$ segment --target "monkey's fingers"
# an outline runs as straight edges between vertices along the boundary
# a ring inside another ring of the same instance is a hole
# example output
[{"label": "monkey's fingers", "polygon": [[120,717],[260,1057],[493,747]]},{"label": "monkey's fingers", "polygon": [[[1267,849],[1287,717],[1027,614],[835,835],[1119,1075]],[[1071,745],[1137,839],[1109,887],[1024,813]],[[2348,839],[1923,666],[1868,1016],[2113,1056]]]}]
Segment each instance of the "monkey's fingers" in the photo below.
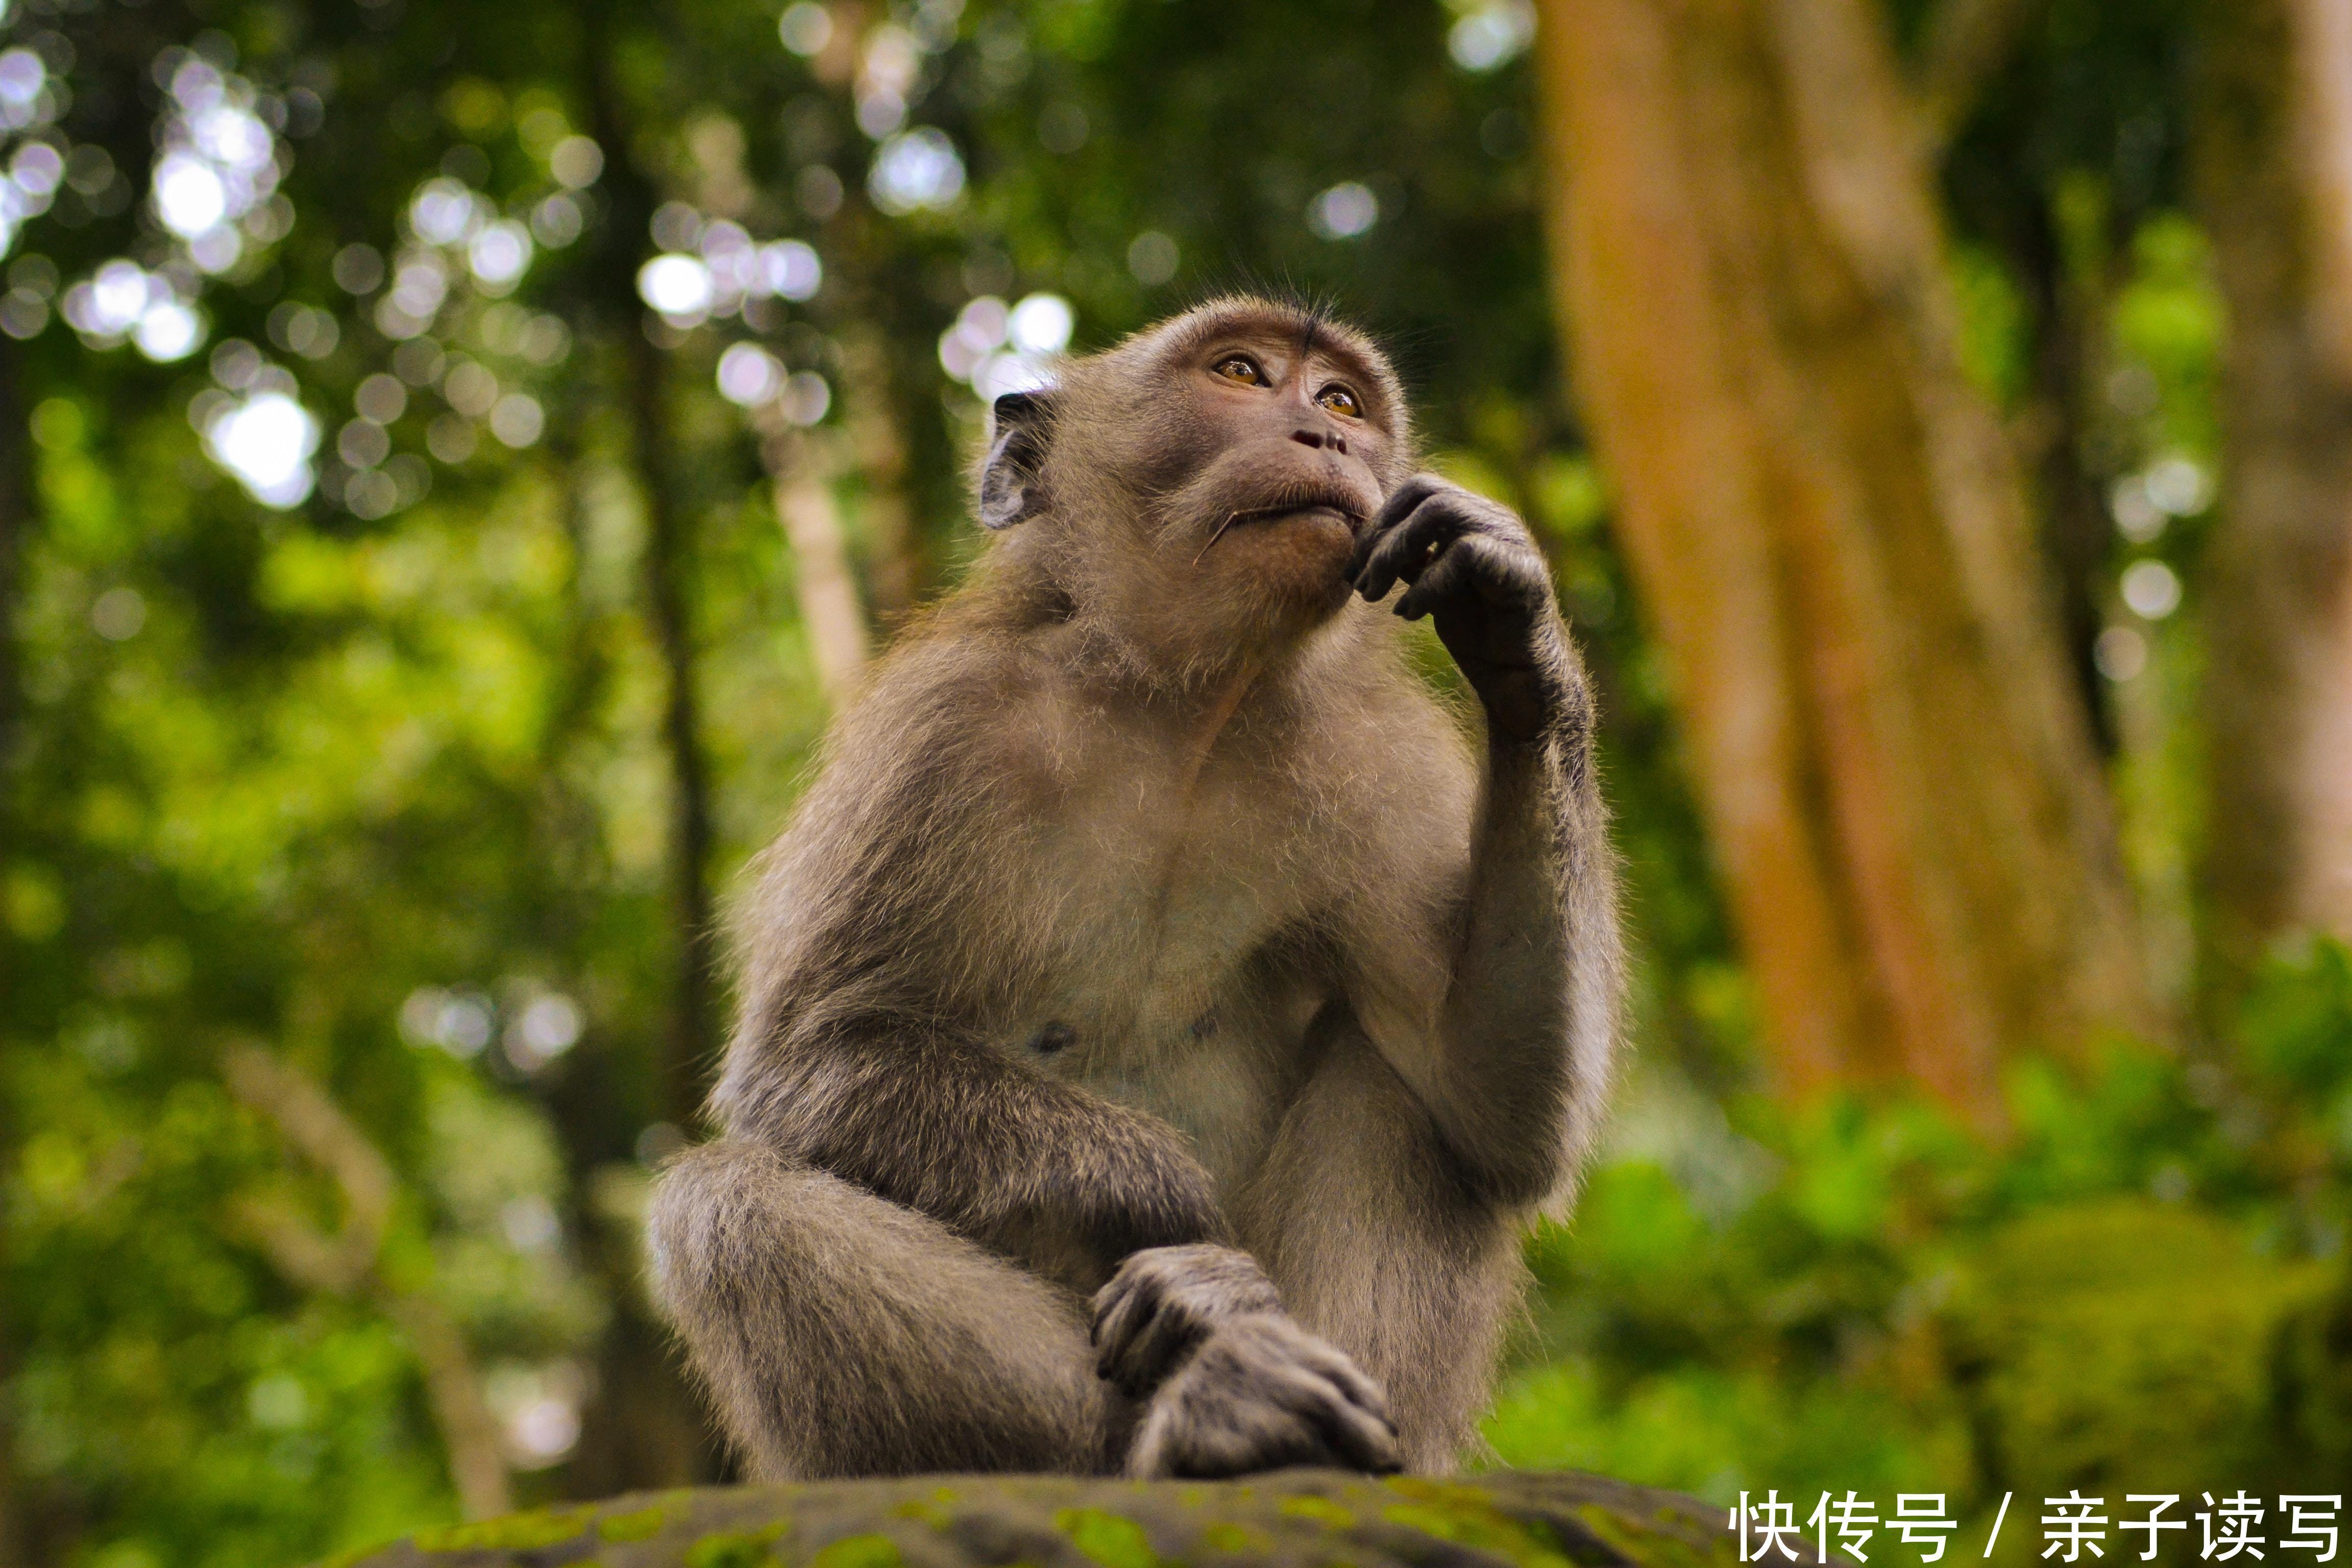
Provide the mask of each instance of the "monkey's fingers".
[{"label": "monkey's fingers", "polygon": [[1271,1393],[1276,1401],[1308,1426],[1325,1452],[1310,1460],[1374,1473],[1391,1473],[1403,1468],[1397,1436],[1378,1393],[1352,1366],[1343,1366],[1333,1371],[1285,1370]]},{"label": "monkey's fingers", "polygon": [[1533,613],[1550,590],[1538,556],[1531,560],[1512,542],[1489,534],[1469,533],[1451,542],[1399,601],[1393,613],[1408,620],[1420,619],[1437,605],[1472,594],[1499,606]]},{"label": "monkey's fingers", "polygon": [[1097,1374],[1136,1394],[1126,1373],[1130,1347],[1139,1333],[1159,1314],[1161,1298],[1159,1281],[1146,1272],[1123,1268],[1096,1295],[1089,1337],[1097,1352]]},{"label": "monkey's fingers", "polygon": [[1126,1292],[1097,1323],[1097,1374],[1135,1398],[1148,1394],[1199,1340],[1206,1329],[1170,1303],[1155,1284],[1146,1283]]},{"label": "monkey's fingers", "polygon": [[1399,580],[1416,581],[1446,547],[1478,528],[1478,520],[1467,498],[1450,492],[1429,496],[1414,510],[1386,531],[1371,550],[1354,586],[1370,602],[1379,602]]},{"label": "monkey's fingers", "polygon": [[1194,1351],[1213,1329],[1211,1320],[1175,1302],[1166,1300],[1128,1340],[1120,1381],[1130,1394],[1140,1394],[1159,1385]]},{"label": "monkey's fingers", "polygon": [[1334,1388],[1347,1401],[1393,1430],[1384,1394],[1379,1385],[1341,1352],[1323,1340],[1302,1334],[1292,1352],[1302,1367]]},{"label": "monkey's fingers", "polygon": [[1255,1260],[1234,1248],[1198,1244],[1146,1249],[1130,1256],[1096,1298],[1091,1338],[1097,1350],[1097,1373],[1139,1398],[1156,1388],[1220,1321],[1239,1317],[1279,1313],[1279,1296]]},{"label": "monkey's fingers", "polygon": [[1449,483],[1433,473],[1422,472],[1410,477],[1384,500],[1380,507],[1358,530],[1356,541],[1345,573],[1351,581],[1360,576],[1372,552],[1386,534],[1430,497],[1450,489]]}]

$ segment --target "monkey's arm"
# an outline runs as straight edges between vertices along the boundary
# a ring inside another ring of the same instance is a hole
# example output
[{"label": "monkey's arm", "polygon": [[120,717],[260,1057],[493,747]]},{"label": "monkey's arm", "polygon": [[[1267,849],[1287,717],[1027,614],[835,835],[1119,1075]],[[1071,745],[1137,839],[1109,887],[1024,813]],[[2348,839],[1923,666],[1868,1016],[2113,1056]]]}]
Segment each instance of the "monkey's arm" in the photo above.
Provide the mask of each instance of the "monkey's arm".
[{"label": "monkey's arm", "polygon": [[730,1131],[766,1140],[790,1155],[909,1207],[1080,1291],[1093,1291],[1130,1254],[1143,1248],[1222,1239],[1228,1232],[1210,1177],[1172,1130],[1155,1119],[1029,1070],[967,1034],[910,1012],[861,1008],[840,995],[776,1032],[758,1079],[721,1090]]},{"label": "monkey's arm", "polygon": [[1099,1373],[1146,1411],[1132,1463],[1146,1472],[1214,1474],[1284,1462],[1394,1469],[1395,1441],[1380,1393],[1339,1353],[1290,1322],[1257,1262],[1222,1242],[1229,1231],[1208,1175],[1164,1123],[1025,1069],[978,1041],[915,1015],[844,1007],[840,999],[786,1033],[755,1093],[721,1089],[731,1135],[761,1137],[788,1156],[930,1216],[1043,1277],[1096,1297],[1093,1333]]},{"label": "monkey's arm", "polygon": [[1501,506],[1425,474],[1401,486],[1366,532],[1356,587],[1377,601],[1401,578],[1411,585],[1395,608],[1409,620],[1427,614],[1482,702],[1488,721],[1486,764],[1434,1057],[1415,1088],[1469,1179],[1495,1202],[1539,1204],[1562,1189],[1593,1130],[1613,1041],[1620,963],[1612,857],[1591,761],[1592,706],[1585,674],[1557,608],[1548,568],[1523,522]]}]

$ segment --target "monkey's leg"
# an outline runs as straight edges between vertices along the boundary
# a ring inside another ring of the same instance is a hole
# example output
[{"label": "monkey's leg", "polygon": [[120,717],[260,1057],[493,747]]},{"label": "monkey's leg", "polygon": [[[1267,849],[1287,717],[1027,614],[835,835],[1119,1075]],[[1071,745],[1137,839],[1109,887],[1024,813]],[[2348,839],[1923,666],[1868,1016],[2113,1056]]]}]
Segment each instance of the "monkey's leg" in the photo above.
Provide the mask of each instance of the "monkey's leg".
[{"label": "monkey's leg", "polygon": [[1244,1243],[1271,1275],[1293,1320],[1345,1352],[1384,1389],[1405,1464],[1415,1472],[1449,1472],[1475,1438],[1475,1423],[1487,1398],[1502,1327],[1517,1300],[1525,1279],[1517,1242],[1520,1215],[1498,1211],[1472,1194],[1423,1108],[1360,1033],[1342,1031],[1286,1116],[1267,1162],[1254,1176],[1236,1215]]},{"label": "monkey's leg", "polygon": [[657,1289],[733,1438],[761,1478],[808,1478],[941,1470],[1099,1471],[1115,1466],[1130,1419],[1120,1397],[1096,1374],[1082,1301],[914,1212],[745,1141],[722,1139],[686,1153],[661,1177],[649,1219]]}]

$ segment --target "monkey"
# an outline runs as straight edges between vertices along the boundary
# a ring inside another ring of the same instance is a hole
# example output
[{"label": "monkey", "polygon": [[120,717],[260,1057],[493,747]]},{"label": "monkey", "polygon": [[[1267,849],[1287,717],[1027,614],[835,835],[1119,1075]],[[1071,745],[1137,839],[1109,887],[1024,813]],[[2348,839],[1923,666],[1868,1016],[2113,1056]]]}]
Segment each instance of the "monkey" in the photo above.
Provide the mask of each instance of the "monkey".
[{"label": "monkey", "polygon": [[[1593,763],[1593,700],[1536,539],[1512,510],[1419,468],[1403,387],[1370,337],[1304,305],[1231,296],[1060,365],[1050,386],[995,397],[975,499],[990,543],[960,587],[902,637],[833,726],[790,826],[755,862],[734,920],[740,1015],[709,1104],[717,1135],[667,1165],[647,1214],[653,1289],[750,1473],[773,1479],[987,1470],[1213,1478],[1300,1464],[1443,1473],[1469,1447],[1526,1276],[1518,1238],[1538,1213],[1563,1213],[1597,1135],[1617,1030],[1621,964],[1613,859]],[[1452,708],[1412,666],[1402,623],[1427,617],[1473,698]]]}]

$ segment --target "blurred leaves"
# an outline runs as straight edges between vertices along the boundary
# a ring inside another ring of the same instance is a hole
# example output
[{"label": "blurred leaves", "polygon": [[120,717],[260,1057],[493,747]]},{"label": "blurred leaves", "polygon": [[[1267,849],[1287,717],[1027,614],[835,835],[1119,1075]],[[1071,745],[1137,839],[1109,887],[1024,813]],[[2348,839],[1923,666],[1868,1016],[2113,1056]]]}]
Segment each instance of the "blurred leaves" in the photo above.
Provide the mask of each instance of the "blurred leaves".
[{"label": "blurred leaves", "polygon": [[1771,1161],[1772,1177],[1729,1212],[1710,1215],[1661,1163],[1631,1157],[1603,1166],[1570,1226],[1538,1235],[1529,1252],[1547,1302],[1537,1336],[1486,1427],[1498,1457],[1512,1464],[1571,1464],[1728,1499],[1741,1489],[1944,1489],[1984,1525],[2001,1491],[2194,1490],[2222,1476],[2291,1489],[2340,1471],[2352,1421],[2343,1356],[2352,1297],[2342,1246],[2352,1154],[2338,1139],[2305,1165],[2291,1152],[2340,1121],[2342,1086],[2352,1074],[2352,952],[2329,942],[2274,960],[2250,998],[2233,1067],[2118,1044],[2087,1080],[2029,1061],[2011,1077],[2014,1140],[1991,1147],[1921,1104],[1833,1103],[1797,1115],[1760,1100],[1738,1106],[1740,1133]]},{"label": "blurred leaves", "polygon": [[[711,876],[731,875],[788,810],[826,715],[753,423],[716,384],[724,349],[745,342],[830,390],[817,418],[866,603],[887,618],[948,584],[978,547],[961,498],[981,404],[940,362],[940,339],[976,299],[1070,300],[1084,350],[1216,289],[1255,282],[1330,300],[1396,344],[1431,451],[1536,522],[1603,698],[1607,775],[1633,892],[1641,1074],[1574,1227],[1536,1239],[1541,1329],[1488,1429],[1500,1455],[1699,1488],[2052,1485],[2160,1442],[2214,1479],[2291,1430],[2343,1453],[2352,1339],[2337,1275],[2352,1150],[2352,982],[2338,947],[2279,959],[2230,1047],[2184,1062],[2120,1047],[2089,1082],[2026,1064],[2010,1085],[2015,1141],[1991,1151],[1916,1106],[1840,1102],[1797,1114],[1757,1101],[1756,1005],[1728,939],[1684,778],[1671,673],[1644,631],[1562,383],[1533,198],[1541,179],[1517,5],[1319,0],[1002,0],[832,5],[830,41],[787,48],[771,5],[21,4],[5,26],[72,64],[60,136],[106,149],[125,202],[64,193],[9,251],[0,353],[31,463],[7,623],[20,673],[0,833],[0,1255],[1,1479],[36,1562],[123,1568],[293,1563],[456,1516],[448,1445],[420,1301],[454,1327],[522,1493],[613,1491],[698,1473],[699,1421],[657,1401],[669,1361],[645,1316],[635,1226],[649,1164],[672,1146],[656,1061],[676,979],[665,662],[642,586],[654,486],[677,512],[688,661],[713,778]],[[2196,606],[2158,628],[2114,603],[2129,560],[2190,564],[2202,523],[2118,543],[2105,489],[2176,456],[2212,469],[2218,316],[2200,233],[2179,210],[2179,7],[2058,0],[1959,126],[1945,172],[1970,371],[2021,421],[2042,419],[2094,484],[2095,549],[2070,583],[2133,635],[2187,640]],[[55,316],[65,290],[111,258],[168,259],[145,205],[165,50],[193,50],[265,93],[289,226],[200,285],[207,341],[184,360],[87,346]],[[221,1076],[232,1038],[309,1082],[386,1173],[364,1289],[315,1289],[287,1275],[240,1211],[349,1237],[349,1194]],[[264,508],[215,462],[191,416],[252,391],[266,366],[320,423],[315,494]],[[647,314],[633,289],[646,260],[730,232],[819,255],[818,293],[748,295],[697,323]],[[2180,874],[2186,649],[2158,648],[2122,773],[2144,887]],[[915,130],[946,139],[967,179],[953,202],[888,216],[866,194],[877,151]],[[2049,347],[2071,333],[2089,369],[2053,385]],[[2168,1319],[2162,1258],[2198,1264]],[[2113,1267],[2019,1289],[2073,1255]],[[661,346],[646,402],[628,367]],[[657,465],[625,421],[654,418]]]}]

